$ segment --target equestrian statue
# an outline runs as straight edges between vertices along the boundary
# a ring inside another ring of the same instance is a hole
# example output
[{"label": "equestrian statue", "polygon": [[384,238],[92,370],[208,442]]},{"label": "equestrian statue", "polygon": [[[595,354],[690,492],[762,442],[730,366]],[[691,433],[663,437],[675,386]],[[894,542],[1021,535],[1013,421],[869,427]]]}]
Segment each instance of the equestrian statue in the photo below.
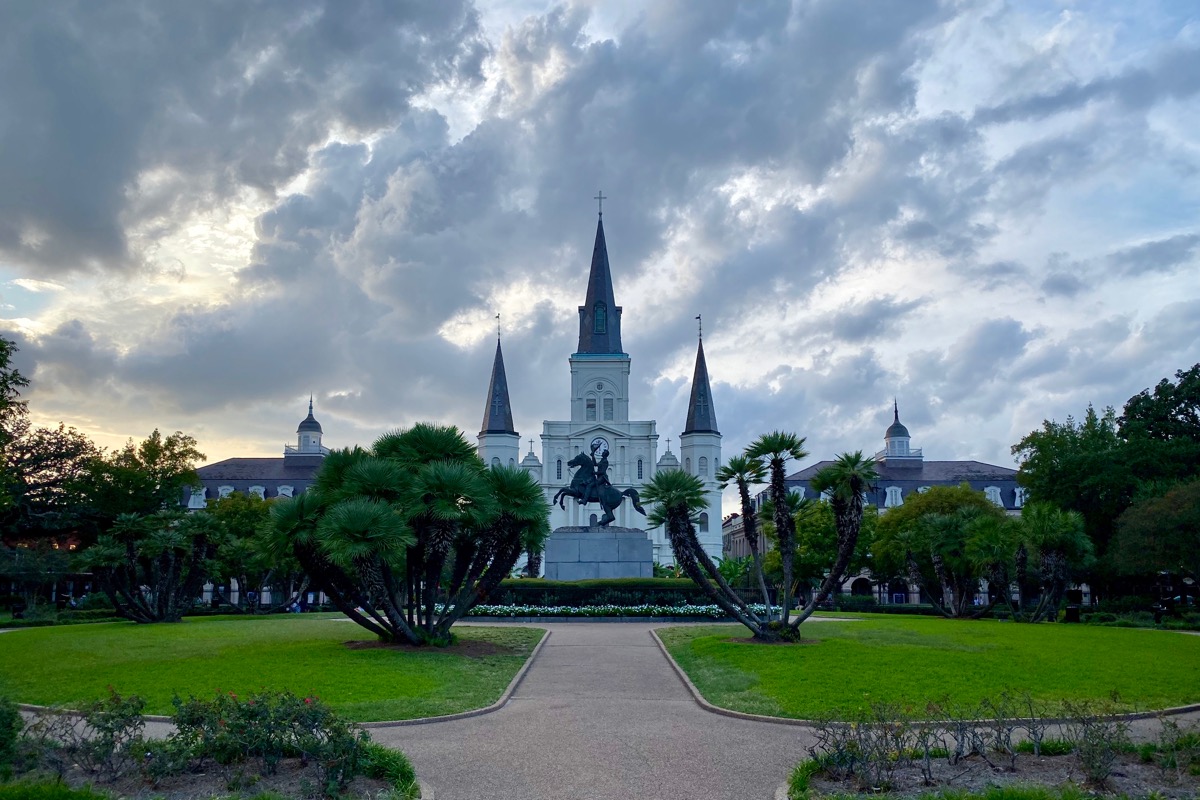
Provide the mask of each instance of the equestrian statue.
[{"label": "equestrian statue", "polygon": [[[604,514],[597,524],[601,527],[605,527],[615,520],[614,510],[619,507],[625,497],[629,497],[636,511],[645,516],[646,512],[640,503],[638,492],[632,488],[620,491],[612,487],[607,475],[609,451],[605,448],[601,450],[602,445],[593,442],[590,456],[581,452],[568,462],[568,466],[578,468],[572,476],[570,485],[558,491],[551,503],[557,503],[561,509],[565,509],[565,497],[573,497],[581,506],[595,501],[603,508]],[[596,459],[597,451],[600,451],[600,458]]]}]

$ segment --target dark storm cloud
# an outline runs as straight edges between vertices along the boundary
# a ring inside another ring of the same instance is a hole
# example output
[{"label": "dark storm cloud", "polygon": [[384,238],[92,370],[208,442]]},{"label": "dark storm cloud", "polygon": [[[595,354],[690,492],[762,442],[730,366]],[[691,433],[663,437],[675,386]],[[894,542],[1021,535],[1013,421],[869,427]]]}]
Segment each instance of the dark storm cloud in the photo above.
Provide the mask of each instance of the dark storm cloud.
[{"label": "dark storm cloud", "polygon": [[834,312],[828,322],[828,329],[836,339],[851,343],[860,343],[881,338],[903,325],[904,315],[918,308],[923,304],[922,300],[901,301],[894,297],[884,296],[866,301],[848,304]]},{"label": "dark storm cloud", "polygon": [[[109,3],[6,4],[0,12],[0,88],[7,119],[0,132],[0,252],[39,275],[103,269],[129,269],[138,259],[128,243],[127,227],[141,221],[177,218],[191,209],[217,205],[243,186],[271,193],[306,167],[309,147],[324,140],[336,126],[366,132],[395,122],[408,108],[412,96],[434,81],[469,81],[477,78],[484,52],[474,14],[460,2],[399,5],[368,0],[327,5],[317,0],[255,3],[216,2],[158,5],[119,0]],[[160,186],[137,190],[139,176],[153,172]]]},{"label": "dark storm cloud", "polygon": [[1054,296],[1075,297],[1089,288],[1089,283],[1077,274],[1062,272],[1055,272],[1048,275],[1041,283],[1041,288],[1046,294]]}]

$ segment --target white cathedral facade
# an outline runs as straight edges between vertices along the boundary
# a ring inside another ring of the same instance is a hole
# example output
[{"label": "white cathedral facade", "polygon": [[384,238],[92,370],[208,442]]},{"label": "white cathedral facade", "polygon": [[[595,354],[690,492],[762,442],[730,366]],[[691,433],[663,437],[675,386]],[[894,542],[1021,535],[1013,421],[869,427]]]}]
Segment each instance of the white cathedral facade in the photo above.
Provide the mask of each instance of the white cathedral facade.
[{"label": "white cathedral facade", "polygon": [[[579,334],[577,350],[567,358],[571,375],[568,419],[543,421],[540,459],[531,449],[520,459],[520,438],[513,425],[511,405],[500,342],[497,346],[477,452],[487,465],[519,465],[539,481],[549,502],[558,491],[570,483],[573,470],[569,463],[578,453],[609,451],[609,480],[616,490],[640,489],[659,470],[684,469],[699,477],[705,486],[708,508],[700,515],[696,533],[703,547],[713,559],[721,558],[721,493],[715,476],[721,464],[721,435],[717,427],[702,342],[698,346],[686,424],[679,438],[679,455],[668,450],[659,457],[656,421],[631,419],[630,377],[632,361],[621,345],[622,308],[616,305],[602,219],[598,223],[584,304],[579,307]],[[567,497],[564,508],[552,506],[550,528],[594,525],[602,512],[596,504],[582,505]],[[615,527],[646,529],[648,521],[626,499],[616,511]],[[672,565],[675,559],[662,529],[648,530],[657,563]]]}]

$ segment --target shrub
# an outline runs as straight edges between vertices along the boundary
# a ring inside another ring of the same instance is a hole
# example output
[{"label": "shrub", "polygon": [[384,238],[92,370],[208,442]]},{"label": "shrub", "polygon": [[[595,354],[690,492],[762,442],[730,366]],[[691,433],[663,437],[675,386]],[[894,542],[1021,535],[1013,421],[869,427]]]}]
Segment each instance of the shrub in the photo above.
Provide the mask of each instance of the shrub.
[{"label": "shrub", "polygon": [[0,697],[0,780],[6,780],[10,778],[17,753],[17,743],[23,727],[23,720],[15,703],[8,699]]},{"label": "shrub", "polygon": [[854,612],[874,612],[879,609],[879,605],[873,597],[869,596],[859,596],[843,594],[833,597],[834,608],[839,611]]},{"label": "shrub", "polygon": [[657,578],[626,578],[569,582],[540,579],[506,579],[485,603],[497,605],[563,606],[604,605],[663,605],[706,604],[711,601],[691,579]]},{"label": "shrub", "polygon": [[25,781],[8,784],[0,784],[0,800],[112,800],[110,795],[97,791],[91,787],[73,788],[58,781],[38,780],[40,781]]},{"label": "shrub", "polygon": [[1118,755],[1131,747],[1128,723],[1115,716],[1116,709],[1112,703],[1099,704],[1088,701],[1063,701],[1063,710],[1067,718],[1068,738],[1074,742],[1076,754],[1089,781],[1097,787],[1103,787],[1112,773]]},{"label": "shrub", "polygon": [[367,742],[364,747],[363,774],[369,777],[388,781],[401,798],[407,800],[419,798],[420,792],[415,772],[409,759],[402,753],[374,742]]},{"label": "shrub", "polygon": [[38,766],[51,770],[62,777],[76,764],[88,775],[113,780],[125,773],[139,760],[144,722],[141,716],[145,702],[135,695],[124,697],[110,688],[109,696],[85,706],[76,712],[54,709],[41,713],[28,729],[26,739],[31,751],[31,760]]}]

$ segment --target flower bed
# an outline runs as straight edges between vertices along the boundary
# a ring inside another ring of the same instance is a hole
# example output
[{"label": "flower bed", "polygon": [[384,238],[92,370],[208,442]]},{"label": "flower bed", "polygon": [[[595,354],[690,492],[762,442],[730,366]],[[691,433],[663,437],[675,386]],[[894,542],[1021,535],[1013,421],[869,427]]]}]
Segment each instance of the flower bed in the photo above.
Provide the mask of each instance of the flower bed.
[{"label": "flower bed", "polygon": [[[722,609],[715,605],[657,605],[645,604],[632,606],[603,604],[601,605],[569,606],[502,605],[478,605],[471,610],[469,616],[512,618],[545,617],[684,617],[702,620],[723,620],[728,618]],[[760,605],[755,608],[760,614],[766,610]]]}]

